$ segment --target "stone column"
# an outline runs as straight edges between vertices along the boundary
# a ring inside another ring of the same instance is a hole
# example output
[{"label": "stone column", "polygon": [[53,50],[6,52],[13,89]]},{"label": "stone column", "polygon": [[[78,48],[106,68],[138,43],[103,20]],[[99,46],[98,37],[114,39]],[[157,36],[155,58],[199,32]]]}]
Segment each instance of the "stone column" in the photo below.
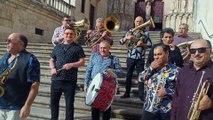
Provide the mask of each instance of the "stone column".
[{"label": "stone column", "polygon": [[187,6],[187,2],[189,1],[185,0],[182,0],[181,3],[181,12],[186,12]]},{"label": "stone column", "polygon": [[153,1],[154,3],[154,0],[145,0],[146,4],[146,9],[145,7],[146,15],[146,20],[149,20],[151,15],[151,5]]}]

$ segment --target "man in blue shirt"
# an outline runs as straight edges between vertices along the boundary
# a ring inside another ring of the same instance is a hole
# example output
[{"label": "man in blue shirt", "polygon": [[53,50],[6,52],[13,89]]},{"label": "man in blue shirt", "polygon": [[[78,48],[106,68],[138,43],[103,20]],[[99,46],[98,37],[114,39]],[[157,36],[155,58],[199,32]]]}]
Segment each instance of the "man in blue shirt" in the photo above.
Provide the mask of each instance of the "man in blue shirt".
[{"label": "man in blue shirt", "polygon": [[[106,41],[102,41],[100,44],[99,48],[99,52],[95,53],[91,55],[89,63],[87,67],[84,84],[84,91],[87,92],[87,87],[88,89],[89,84],[98,73],[106,72],[108,73],[112,73],[112,72],[118,75],[121,73],[121,67],[119,59],[117,57],[110,54],[110,44]],[[92,120],[99,120],[100,109],[92,108]],[[103,120],[110,120],[111,106],[109,109],[103,112]]]},{"label": "man in blue shirt", "polygon": [[[12,33],[8,38],[6,41],[8,53],[0,60],[0,73],[2,77],[0,87],[3,88],[4,92],[0,91],[1,96],[0,99],[0,119],[3,120],[22,120],[29,116],[30,112],[31,106],[38,92],[38,90],[40,82],[40,64],[36,57],[32,54],[26,51],[26,47],[28,42],[27,38],[23,35],[19,33]],[[9,71],[9,74],[3,74],[8,72],[5,71]]]}]

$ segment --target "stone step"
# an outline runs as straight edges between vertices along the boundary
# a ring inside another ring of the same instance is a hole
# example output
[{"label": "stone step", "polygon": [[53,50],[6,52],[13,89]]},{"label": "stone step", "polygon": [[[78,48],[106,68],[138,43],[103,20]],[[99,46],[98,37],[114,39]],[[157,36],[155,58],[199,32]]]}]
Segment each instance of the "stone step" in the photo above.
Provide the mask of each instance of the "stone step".
[{"label": "stone step", "polygon": [[[47,80],[42,79],[41,82],[39,89],[39,95],[48,96],[50,96],[50,88],[51,80],[49,79],[45,79]],[[138,87],[136,83],[135,85],[134,81],[131,89],[132,91],[130,95],[132,96],[130,97],[134,97],[138,98]],[[123,94],[125,91],[125,83],[124,85],[125,81],[123,84],[119,83],[119,92],[121,93],[116,95],[120,96],[118,95],[123,95]],[[78,92],[83,92],[83,89],[84,85],[82,80],[82,82],[80,81],[77,82],[77,86],[76,90],[80,91]]]},{"label": "stone step", "polygon": [[[51,75],[50,75],[48,71],[48,74],[45,70],[41,69],[41,82],[45,84],[50,84],[51,80]],[[83,86],[84,84],[85,74],[83,72],[79,72],[78,74],[77,81],[78,79],[77,83],[79,86]],[[116,80],[118,81],[119,87],[124,87],[125,85],[126,77],[124,76],[122,77],[118,77]],[[138,77],[135,73],[132,79],[132,87],[137,87],[138,83]]]},{"label": "stone step", "polygon": [[[142,107],[143,103],[137,98],[120,99],[117,95],[112,105],[112,116],[118,118],[128,118],[133,117],[131,118],[137,117],[138,119],[141,115],[142,111]],[[79,113],[90,114],[90,107],[85,105],[84,99],[85,98],[81,96],[86,94],[84,93],[77,93],[75,99],[75,112]],[[39,95],[40,96],[37,96],[33,104],[34,108],[39,108],[43,110],[48,110],[48,112],[50,112],[49,103],[49,99],[51,98],[43,96]],[[62,110],[62,116],[64,115],[63,113],[65,110],[65,104],[64,97],[62,97],[60,101],[60,113]],[[45,117],[41,115],[38,115],[38,113],[36,113],[38,116],[43,117]],[[35,116],[35,113],[34,115],[31,116]],[[43,113],[45,112],[40,112]],[[129,111],[130,110],[132,111]]]},{"label": "stone step", "polygon": [[[50,109],[46,108],[42,108],[39,106],[35,106],[33,105],[31,109],[30,117],[27,118],[27,120],[50,120],[51,116],[50,113]],[[74,120],[91,120],[91,117],[90,113],[79,113],[76,109],[74,115]],[[65,116],[66,114],[64,110],[60,110],[59,113],[59,120],[65,120]],[[123,120],[125,119],[119,118],[111,118],[111,120]]]}]

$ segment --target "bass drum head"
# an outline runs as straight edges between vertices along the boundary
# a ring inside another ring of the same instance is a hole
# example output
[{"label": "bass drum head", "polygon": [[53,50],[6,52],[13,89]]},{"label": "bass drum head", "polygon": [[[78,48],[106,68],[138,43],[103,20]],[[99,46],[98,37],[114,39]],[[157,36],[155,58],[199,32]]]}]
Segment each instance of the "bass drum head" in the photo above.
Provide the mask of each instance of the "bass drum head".
[{"label": "bass drum head", "polygon": [[91,105],[94,101],[98,94],[98,92],[100,89],[103,79],[103,75],[100,73],[98,73],[93,79],[90,84],[87,91],[86,98],[86,102],[85,100],[86,105]]}]

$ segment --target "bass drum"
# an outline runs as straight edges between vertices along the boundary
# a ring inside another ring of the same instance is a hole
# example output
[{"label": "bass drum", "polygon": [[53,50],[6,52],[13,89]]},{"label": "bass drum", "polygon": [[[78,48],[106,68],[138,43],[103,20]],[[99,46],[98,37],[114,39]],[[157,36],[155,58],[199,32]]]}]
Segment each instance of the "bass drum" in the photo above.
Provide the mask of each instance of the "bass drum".
[{"label": "bass drum", "polygon": [[117,91],[117,83],[116,79],[108,75],[106,75],[102,73],[98,73],[94,78],[88,88],[86,96],[86,102],[85,100],[86,105],[91,106],[91,107],[105,111],[110,107],[113,101]]}]

